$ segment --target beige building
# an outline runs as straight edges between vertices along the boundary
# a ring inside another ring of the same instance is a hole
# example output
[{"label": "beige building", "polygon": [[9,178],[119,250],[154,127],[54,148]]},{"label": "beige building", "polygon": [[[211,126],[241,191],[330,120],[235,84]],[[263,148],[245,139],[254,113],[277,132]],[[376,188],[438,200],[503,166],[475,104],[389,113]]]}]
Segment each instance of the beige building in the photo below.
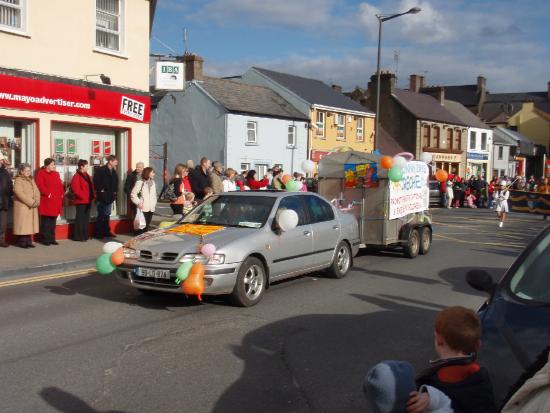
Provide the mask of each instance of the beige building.
[{"label": "beige building", "polygon": [[[25,0],[0,1],[0,41],[2,52],[0,67],[0,151],[10,159],[13,168],[23,162],[30,163],[34,171],[39,168],[44,158],[54,157],[63,182],[68,183],[75,171],[78,159],[87,159],[93,168],[102,165],[109,154],[118,156],[121,184],[127,172],[136,161],[147,161],[149,157],[149,129],[150,107],[149,84],[149,35],[157,0],[51,0],[47,1]],[[121,191],[113,213],[113,230],[124,231],[127,201]],[[67,205],[58,224],[58,236],[68,236],[70,223],[74,215],[73,207]]]}]

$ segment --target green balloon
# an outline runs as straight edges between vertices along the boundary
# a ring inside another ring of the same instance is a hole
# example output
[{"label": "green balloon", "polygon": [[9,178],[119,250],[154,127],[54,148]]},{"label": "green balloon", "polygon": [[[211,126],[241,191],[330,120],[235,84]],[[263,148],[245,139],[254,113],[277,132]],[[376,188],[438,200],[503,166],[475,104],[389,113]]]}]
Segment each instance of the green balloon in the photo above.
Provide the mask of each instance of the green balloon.
[{"label": "green balloon", "polygon": [[179,284],[187,278],[188,276],[193,263],[192,261],[184,261],[179,267],[176,272],[176,284]]},{"label": "green balloon", "polygon": [[290,192],[296,192],[300,191],[303,185],[302,182],[293,180],[292,180],[285,184],[285,186],[286,190]]},{"label": "green balloon", "polygon": [[107,275],[113,272],[116,268],[111,262],[111,255],[113,254],[108,253],[104,253],[97,258],[96,263],[96,268],[99,273],[103,275]]},{"label": "green balloon", "polygon": [[394,182],[398,182],[402,180],[403,176],[403,170],[399,167],[397,166],[393,166],[388,172],[388,176],[391,181]]}]

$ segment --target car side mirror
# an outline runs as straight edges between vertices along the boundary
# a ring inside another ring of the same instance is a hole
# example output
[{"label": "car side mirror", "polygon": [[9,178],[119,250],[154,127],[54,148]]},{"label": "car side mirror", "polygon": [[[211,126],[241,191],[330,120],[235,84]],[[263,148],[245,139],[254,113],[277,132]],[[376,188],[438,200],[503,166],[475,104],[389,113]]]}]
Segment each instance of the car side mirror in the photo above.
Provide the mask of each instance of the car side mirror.
[{"label": "car side mirror", "polygon": [[282,230],[279,225],[277,221],[277,218],[274,218],[272,222],[271,228],[274,233],[279,236],[282,234]]},{"label": "car side mirror", "polygon": [[474,289],[492,294],[496,288],[496,284],[493,280],[491,275],[487,272],[482,270],[469,270],[466,275],[466,280],[469,285]]}]

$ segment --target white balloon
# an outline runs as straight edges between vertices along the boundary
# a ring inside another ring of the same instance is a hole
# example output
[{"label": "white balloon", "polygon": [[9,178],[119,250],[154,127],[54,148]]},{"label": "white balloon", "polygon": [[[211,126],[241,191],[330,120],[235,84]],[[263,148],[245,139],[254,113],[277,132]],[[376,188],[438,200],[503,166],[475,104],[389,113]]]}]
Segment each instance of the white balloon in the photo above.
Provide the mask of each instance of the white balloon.
[{"label": "white balloon", "polygon": [[107,242],[103,247],[103,252],[106,253],[113,253],[121,247],[123,246],[123,244],[118,242],[110,241],[112,242]]},{"label": "white balloon", "polygon": [[393,160],[394,162],[394,166],[396,166],[402,169],[406,167],[407,163],[407,161],[404,157],[397,155],[399,156],[394,156]]},{"label": "white balloon", "polygon": [[314,172],[315,164],[312,160],[304,160],[301,164],[301,165],[303,172],[308,173]]},{"label": "white balloon", "polygon": [[283,211],[279,215],[277,221],[280,228],[284,231],[288,231],[293,229],[297,226],[299,219],[298,215],[293,209],[288,209]]},{"label": "white balloon", "polygon": [[425,163],[429,163],[432,162],[433,158],[433,157],[432,153],[428,152],[422,152],[421,155],[421,161]]}]

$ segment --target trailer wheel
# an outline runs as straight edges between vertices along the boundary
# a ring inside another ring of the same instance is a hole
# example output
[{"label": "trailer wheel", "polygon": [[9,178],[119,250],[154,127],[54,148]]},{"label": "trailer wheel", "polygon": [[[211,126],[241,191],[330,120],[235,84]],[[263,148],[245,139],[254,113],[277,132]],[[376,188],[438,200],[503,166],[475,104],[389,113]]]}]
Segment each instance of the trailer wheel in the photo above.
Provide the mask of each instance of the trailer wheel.
[{"label": "trailer wheel", "polygon": [[408,241],[406,246],[405,247],[405,255],[409,258],[414,258],[418,255],[420,248],[420,237],[419,233],[417,229],[414,229],[410,232]]},{"label": "trailer wheel", "polygon": [[420,244],[419,253],[422,255],[427,255],[431,247],[432,239],[432,232],[430,228],[426,226],[420,229]]}]

